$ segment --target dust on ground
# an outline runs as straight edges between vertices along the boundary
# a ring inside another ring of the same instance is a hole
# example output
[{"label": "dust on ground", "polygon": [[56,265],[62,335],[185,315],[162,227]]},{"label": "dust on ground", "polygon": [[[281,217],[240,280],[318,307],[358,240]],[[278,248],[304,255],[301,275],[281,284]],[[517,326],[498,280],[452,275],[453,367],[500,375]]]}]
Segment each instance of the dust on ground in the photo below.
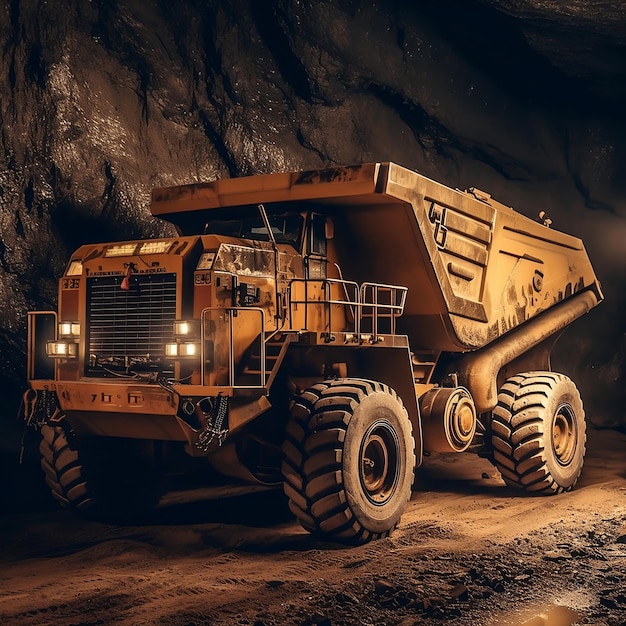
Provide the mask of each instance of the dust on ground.
[{"label": "dust on ground", "polygon": [[491,464],[471,454],[429,456],[418,471],[415,492],[396,532],[390,538],[354,548],[315,540],[295,523],[280,491],[183,490],[169,494],[142,525],[116,526],[86,521],[44,503],[0,515],[0,623],[24,625],[160,624],[185,625],[311,626],[444,624],[498,626],[567,626],[575,623],[611,626],[626,625],[626,436],[616,431],[590,431],[588,455],[581,480],[573,492],[554,497],[529,497],[506,487]]}]

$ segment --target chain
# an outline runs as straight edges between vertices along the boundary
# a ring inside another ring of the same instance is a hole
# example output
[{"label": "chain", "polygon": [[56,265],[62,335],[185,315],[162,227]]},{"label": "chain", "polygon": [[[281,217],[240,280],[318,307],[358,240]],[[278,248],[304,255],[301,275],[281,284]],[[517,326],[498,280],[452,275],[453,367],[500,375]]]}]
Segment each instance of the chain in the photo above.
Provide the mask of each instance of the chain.
[{"label": "chain", "polygon": [[30,388],[23,394],[22,405],[20,412],[24,418],[24,427],[21,440],[19,459],[19,463],[22,463],[24,457],[27,433],[28,429],[40,430],[42,426],[50,422],[52,417],[58,412],[58,408],[56,392],[45,389],[38,391]]},{"label": "chain", "polygon": [[58,409],[56,393],[48,389],[44,389],[38,392],[30,388],[24,395],[23,399],[24,415],[27,428],[32,428],[39,429],[45,424],[47,424]]},{"label": "chain", "polygon": [[228,398],[225,396],[217,396],[212,414],[208,420],[206,428],[201,431],[195,444],[198,450],[207,453],[217,439],[217,446],[222,446],[228,432],[228,427],[223,427],[228,414]]}]

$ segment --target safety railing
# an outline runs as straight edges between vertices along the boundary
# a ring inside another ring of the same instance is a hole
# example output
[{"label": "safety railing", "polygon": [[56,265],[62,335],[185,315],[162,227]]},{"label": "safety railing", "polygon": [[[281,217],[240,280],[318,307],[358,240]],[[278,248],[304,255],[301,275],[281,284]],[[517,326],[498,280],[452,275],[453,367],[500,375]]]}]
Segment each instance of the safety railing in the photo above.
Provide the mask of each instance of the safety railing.
[{"label": "safety railing", "polygon": [[[295,279],[290,282],[289,295],[291,330],[310,330],[332,333],[341,331],[352,334],[357,338],[365,336],[373,343],[380,334],[393,334],[396,330],[396,321],[403,313],[407,291],[406,287],[368,282],[359,286],[356,282],[333,279]],[[274,332],[266,332],[265,310],[257,307],[208,307],[203,310],[201,316],[201,377],[203,385],[226,385],[233,388],[246,389],[257,389],[267,386],[271,373],[267,363],[267,343],[272,340],[272,349],[276,350],[282,346],[272,338]],[[341,329],[334,326],[341,308]]]},{"label": "safety railing", "polygon": [[352,332],[356,333],[358,328],[359,286],[355,282],[336,279],[294,279],[290,281],[289,290],[290,322],[292,330],[322,330],[327,333],[335,330],[333,322],[333,311],[340,312],[345,316],[345,325],[350,325]]},{"label": "safety railing", "polygon": [[[337,279],[295,279],[290,282],[289,297],[291,330],[321,330],[331,333],[341,331],[358,335],[367,334],[375,338],[380,334],[394,334],[396,330],[396,320],[403,314],[408,288],[402,286],[367,282],[359,286],[356,282]],[[342,314],[343,328],[339,328],[336,319],[340,309]]]},{"label": "safety railing", "polygon": [[405,305],[408,288],[401,286],[366,282],[362,284],[359,292],[360,314],[359,333],[370,333],[374,336],[381,334],[396,334],[396,319],[402,315]]}]

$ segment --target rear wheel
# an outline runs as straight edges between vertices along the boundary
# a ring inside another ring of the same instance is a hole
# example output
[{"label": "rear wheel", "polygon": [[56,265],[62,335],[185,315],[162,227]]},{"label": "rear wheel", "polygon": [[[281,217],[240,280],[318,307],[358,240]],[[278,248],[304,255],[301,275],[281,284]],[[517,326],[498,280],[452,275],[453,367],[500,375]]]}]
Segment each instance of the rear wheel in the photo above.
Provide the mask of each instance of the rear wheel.
[{"label": "rear wheel", "polygon": [[582,402],[575,384],[565,375],[549,372],[530,372],[517,375],[507,380],[500,391],[497,406],[493,411],[491,427],[494,462],[506,483],[514,487],[541,494],[555,494],[571,490],[581,474],[586,448],[586,427]]},{"label": "rear wheel", "polygon": [[153,456],[147,449],[150,442],[99,437],[78,438],[67,425],[44,425],[41,429],[42,438],[40,443],[41,465],[47,484],[56,500],[65,508],[89,518],[112,522],[130,522],[158,503],[159,497],[159,483]]},{"label": "rear wheel", "polygon": [[396,526],[410,498],[415,466],[414,444],[411,425],[407,412],[397,394],[384,384],[356,379],[341,379],[317,384],[303,393],[293,404],[285,442],[283,446],[284,460],[282,466],[285,492],[289,499],[289,507],[306,530],[329,539],[358,544],[389,535]]}]

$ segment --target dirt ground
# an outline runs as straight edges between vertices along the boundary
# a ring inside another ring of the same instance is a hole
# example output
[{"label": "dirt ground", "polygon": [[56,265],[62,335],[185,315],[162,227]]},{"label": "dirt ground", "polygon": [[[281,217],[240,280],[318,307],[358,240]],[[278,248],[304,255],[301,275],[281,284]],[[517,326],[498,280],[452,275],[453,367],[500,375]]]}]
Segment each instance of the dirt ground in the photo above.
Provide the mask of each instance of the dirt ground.
[{"label": "dirt ground", "polygon": [[0,623],[10,625],[68,625],[123,624],[298,626],[455,624],[459,625],[568,626],[575,623],[611,626],[626,625],[626,435],[612,430],[592,430],[589,434],[588,454],[582,478],[573,492],[555,497],[526,497],[507,488],[489,463],[470,454],[429,457],[418,471],[415,493],[393,537],[356,548],[316,541],[295,524],[279,491],[242,491],[227,496],[218,488],[170,493],[142,526],[114,526],[81,520],[32,495],[34,505],[0,515]]}]

